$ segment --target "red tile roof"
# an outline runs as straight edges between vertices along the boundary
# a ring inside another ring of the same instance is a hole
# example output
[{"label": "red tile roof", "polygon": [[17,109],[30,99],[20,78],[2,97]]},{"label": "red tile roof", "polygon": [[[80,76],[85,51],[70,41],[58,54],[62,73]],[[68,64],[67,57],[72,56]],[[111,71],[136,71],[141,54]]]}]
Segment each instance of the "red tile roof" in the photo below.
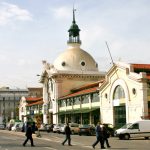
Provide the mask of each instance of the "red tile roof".
[{"label": "red tile roof", "polygon": [[135,69],[150,69],[150,64],[132,64],[132,65],[134,68]]},{"label": "red tile roof", "polygon": [[99,86],[99,82],[100,83],[104,82],[104,80],[100,80],[100,81],[89,84],[84,85],[80,87],[70,90],[73,91],[80,91],[84,89],[89,89],[90,88]]},{"label": "red tile roof", "polygon": [[44,99],[40,97],[41,98],[37,97],[26,97],[26,101],[28,102],[33,101],[39,101]]},{"label": "red tile roof", "polygon": [[150,80],[150,75],[147,75],[147,79]]},{"label": "red tile roof", "polygon": [[61,97],[58,99],[64,99],[76,96],[85,94],[90,93],[96,92],[98,90],[98,86],[96,87],[87,89],[81,90],[77,92],[64,96],[65,97]]},{"label": "red tile roof", "polygon": [[41,101],[39,101],[28,104],[25,106],[29,106],[38,105],[42,105],[43,104],[43,100]]}]

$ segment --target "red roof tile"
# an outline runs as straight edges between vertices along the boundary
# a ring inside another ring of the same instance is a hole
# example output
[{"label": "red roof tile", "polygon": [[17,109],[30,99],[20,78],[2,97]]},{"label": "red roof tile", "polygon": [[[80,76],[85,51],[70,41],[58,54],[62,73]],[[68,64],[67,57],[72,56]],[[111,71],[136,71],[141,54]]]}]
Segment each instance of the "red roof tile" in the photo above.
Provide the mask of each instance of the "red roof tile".
[{"label": "red roof tile", "polygon": [[87,89],[76,92],[65,96],[58,99],[63,99],[76,96],[85,94],[90,93],[96,92],[98,88],[98,86],[96,87]]},{"label": "red roof tile", "polygon": [[100,83],[104,82],[104,80],[100,80],[100,81],[89,84],[84,85],[78,88],[72,89],[72,91],[80,91],[84,89],[87,89],[99,86],[99,82]]},{"label": "red roof tile", "polygon": [[147,79],[150,80],[150,75],[147,75]]},{"label": "red roof tile", "polygon": [[31,103],[26,105],[27,106],[39,105],[43,104],[43,100],[41,101],[39,101]]},{"label": "red roof tile", "polygon": [[26,97],[26,100],[27,102],[32,101],[39,101],[44,99],[40,97],[41,98],[37,97]]},{"label": "red roof tile", "polygon": [[150,69],[150,64],[132,64],[135,69]]}]

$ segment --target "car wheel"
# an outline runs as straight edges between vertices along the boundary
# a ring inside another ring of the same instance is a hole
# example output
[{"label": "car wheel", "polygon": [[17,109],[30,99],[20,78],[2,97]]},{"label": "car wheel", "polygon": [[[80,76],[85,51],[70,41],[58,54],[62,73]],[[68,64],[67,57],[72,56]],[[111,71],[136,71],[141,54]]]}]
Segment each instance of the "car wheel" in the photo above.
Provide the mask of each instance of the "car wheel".
[{"label": "car wheel", "polygon": [[125,140],[129,140],[130,136],[129,134],[125,134],[124,137]]}]

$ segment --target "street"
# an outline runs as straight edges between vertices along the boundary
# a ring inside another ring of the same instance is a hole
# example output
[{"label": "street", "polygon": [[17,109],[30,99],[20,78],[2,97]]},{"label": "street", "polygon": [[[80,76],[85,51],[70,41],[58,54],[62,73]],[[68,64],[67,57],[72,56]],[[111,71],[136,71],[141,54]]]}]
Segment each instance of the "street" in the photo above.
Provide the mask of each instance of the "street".
[{"label": "street", "polygon": [[[63,147],[61,144],[65,137],[63,134],[51,133],[41,132],[42,137],[40,138],[36,137],[36,135],[33,135],[35,147],[31,147],[30,144],[30,140],[24,148],[22,145],[22,144],[25,139],[25,133],[20,132],[16,132],[4,130],[0,130],[0,150],[18,150],[31,149],[42,150],[40,149],[47,150],[88,150],[93,149],[91,146],[92,144],[95,140],[95,136],[84,136],[72,135],[72,145],[74,146],[68,146],[67,143]],[[121,150],[125,149],[134,150],[138,150],[136,149],[142,150],[149,149],[150,145],[150,140],[146,140],[143,138],[139,139],[123,140],[119,140],[119,139],[115,137],[112,137],[108,139],[111,146],[110,150],[112,149],[115,150]],[[99,144],[95,147],[96,150],[101,148],[100,147]]]}]

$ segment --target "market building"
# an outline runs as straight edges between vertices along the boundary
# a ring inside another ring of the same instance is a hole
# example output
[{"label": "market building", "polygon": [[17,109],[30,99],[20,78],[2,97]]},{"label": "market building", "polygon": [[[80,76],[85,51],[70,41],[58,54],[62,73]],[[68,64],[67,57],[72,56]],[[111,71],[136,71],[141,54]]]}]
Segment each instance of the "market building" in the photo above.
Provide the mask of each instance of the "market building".
[{"label": "market building", "polygon": [[143,119],[150,119],[150,64],[132,64],[120,62],[116,63],[113,63],[113,65],[107,73],[101,72],[98,69],[98,65],[91,55],[85,51],[80,48],[81,45],[80,34],[79,35],[80,30],[77,24],[76,25],[74,10],[73,11],[73,19],[72,24],[69,30],[68,29],[69,34],[68,47],[64,52],[57,57],[53,64],[43,61],[43,71],[40,76],[40,81],[43,85],[43,123],[53,123],[55,124],[59,123],[74,122],[81,124],[85,123],[88,124],[96,124],[96,122],[100,120],[103,123],[110,123],[117,127],[119,127],[127,123]]},{"label": "market building", "polygon": [[[80,30],[77,24],[76,25],[75,14],[75,10],[73,10],[73,19],[72,24],[69,30],[68,29],[69,35],[69,39],[67,43],[68,47],[64,52],[57,57],[53,64],[49,64],[48,62],[44,61],[43,62],[43,71],[40,78],[40,81],[43,85],[43,102],[44,100],[43,109],[43,122],[46,123],[50,120],[49,122],[58,123],[60,119],[59,118],[59,104],[61,103],[58,99],[72,93],[71,89],[79,88],[79,87],[99,81],[104,78],[105,74],[104,72],[100,72],[98,69],[98,65],[94,59],[89,53],[79,47],[81,46],[80,33],[79,35]],[[75,103],[79,103],[79,99],[75,99]],[[77,113],[80,114],[80,112]]]}]

